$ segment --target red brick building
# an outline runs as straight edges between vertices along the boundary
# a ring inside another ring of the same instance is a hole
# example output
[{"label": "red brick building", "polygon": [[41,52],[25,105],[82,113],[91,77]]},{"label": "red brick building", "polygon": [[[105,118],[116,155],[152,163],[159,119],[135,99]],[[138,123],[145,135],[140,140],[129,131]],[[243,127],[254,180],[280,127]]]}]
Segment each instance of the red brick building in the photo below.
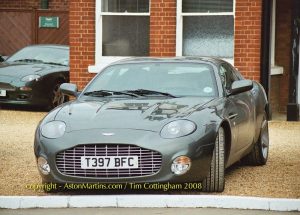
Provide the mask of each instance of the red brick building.
[{"label": "red brick building", "polygon": [[104,66],[111,62],[127,56],[156,56],[163,57],[172,56],[203,55],[223,58],[233,63],[246,78],[261,81],[267,90],[272,104],[273,112],[286,112],[288,103],[293,103],[291,115],[296,114],[295,110],[298,99],[294,91],[298,91],[296,78],[292,70],[292,36],[295,29],[292,24],[293,19],[298,15],[294,4],[298,4],[296,0],[163,0],[70,0],[70,35],[71,57],[71,82],[78,84],[80,88],[84,87],[89,80]]},{"label": "red brick building", "polygon": [[[42,0],[1,0],[0,5],[0,14],[14,9],[31,10],[46,12],[53,11],[69,11],[69,36],[54,36],[58,40],[51,42],[70,44],[71,82],[78,84],[79,88],[83,88],[99,70],[111,62],[130,56],[157,56],[161,57],[174,56],[207,56],[220,57],[234,64],[246,78],[260,81],[267,90],[272,106],[273,112],[286,112],[288,106],[288,115],[298,117],[297,108],[300,101],[300,88],[298,84],[299,41],[297,31],[300,6],[298,0],[145,0],[48,0],[48,10],[40,10]],[[28,40],[22,44],[42,43],[44,36],[37,37],[35,33],[27,32],[32,41]],[[5,25],[4,19],[0,18],[1,26]],[[63,42],[59,39],[68,37],[68,41]],[[14,36],[23,32],[13,32]],[[6,42],[2,44],[10,44]]]},{"label": "red brick building", "polygon": [[[70,1],[70,38],[71,54],[72,76],[71,80],[82,87],[95,75],[87,73],[87,68],[93,64],[100,68],[102,64],[104,65],[118,57],[123,56],[122,52],[120,56],[112,56],[108,53],[104,53],[105,45],[101,34],[105,34],[102,23],[104,19],[113,20],[113,16],[123,16],[123,19],[129,19],[136,15],[139,19],[144,18],[144,23],[142,27],[147,29],[148,36],[145,38],[144,43],[148,43],[147,50],[144,54],[138,53],[130,53],[126,56],[154,56],[165,57],[169,56],[196,55],[188,43],[188,39],[182,38],[179,34],[185,34],[184,30],[187,29],[187,34],[197,33],[187,28],[192,28],[193,20],[197,19],[198,24],[207,25],[215,20],[217,28],[220,28],[215,30],[225,31],[228,44],[221,47],[213,53],[208,54],[204,51],[198,54],[222,57],[233,62],[241,70],[246,77],[251,79],[260,80],[260,56],[262,5],[261,0],[251,0],[224,1],[224,5],[217,5],[219,1],[215,1],[216,7],[208,1],[201,1],[204,3],[199,3],[200,11],[192,9],[196,1],[191,1],[184,5],[181,11],[182,5],[177,4],[183,1],[169,0],[162,0],[140,1],[143,8],[131,9],[135,12],[111,12],[116,10],[111,3],[112,11],[104,11],[102,4],[108,1],[92,0]],[[223,36],[218,34],[213,29],[209,29],[206,33],[210,33],[214,36]],[[201,6],[205,6],[209,10],[214,10],[208,14],[212,17],[205,16],[209,12],[201,10]],[[221,48],[230,49],[218,56],[218,51],[223,49]],[[215,48],[212,41],[209,48]],[[205,49],[205,45],[195,43]],[[146,11],[140,13],[138,9]],[[94,72],[92,67],[89,72]],[[128,2],[128,8],[132,5]],[[126,11],[126,5],[123,10]],[[123,43],[123,47],[127,46]],[[185,22],[187,27],[184,26]]]}]

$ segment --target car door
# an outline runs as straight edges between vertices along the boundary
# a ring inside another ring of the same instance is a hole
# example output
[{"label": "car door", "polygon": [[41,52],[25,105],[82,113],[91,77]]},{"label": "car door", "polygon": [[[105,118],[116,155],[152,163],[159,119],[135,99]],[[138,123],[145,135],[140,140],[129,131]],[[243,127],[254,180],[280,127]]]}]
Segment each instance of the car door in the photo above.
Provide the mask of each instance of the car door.
[{"label": "car door", "polygon": [[225,83],[223,83],[227,97],[227,102],[228,106],[226,112],[228,118],[234,126],[235,130],[234,137],[236,144],[232,144],[232,148],[231,152],[235,154],[240,153],[244,150],[242,149],[249,147],[252,143],[255,132],[254,117],[254,111],[253,109],[254,105],[254,101],[251,94],[251,91],[244,92],[236,95],[230,95],[231,88],[233,82],[242,79],[237,76],[231,66],[225,63],[220,66],[220,71],[224,76]]}]

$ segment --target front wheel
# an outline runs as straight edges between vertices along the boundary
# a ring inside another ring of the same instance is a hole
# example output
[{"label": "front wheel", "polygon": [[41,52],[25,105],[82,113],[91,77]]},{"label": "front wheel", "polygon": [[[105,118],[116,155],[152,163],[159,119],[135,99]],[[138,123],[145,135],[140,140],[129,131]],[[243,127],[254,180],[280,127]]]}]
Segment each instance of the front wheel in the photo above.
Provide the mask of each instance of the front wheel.
[{"label": "front wheel", "polygon": [[215,147],[209,173],[207,177],[202,181],[202,187],[203,187],[202,191],[207,192],[221,192],[224,190],[225,184],[225,133],[224,128],[220,127],[215,142]]},{"label": "front wheel", "polygon": [[269,133],[268,126],[267,115],[265,112],[263,118],[261,125],[260,135],[258,140],[255,144],[252,150],[243,160],[246,164],[256,166],[261,165],[265,165],[267,161],[268,157],[269,147]]},{"label": "front wheel", "polygon": [[53,89],[52,87],[52,91],[50,93],[50,100],[49,109],[52,109],[58,106],[66,101],[66,99],[64,95],[60,92],[59,88],[62,83],[62,82],[59,81],[55,83]]}]

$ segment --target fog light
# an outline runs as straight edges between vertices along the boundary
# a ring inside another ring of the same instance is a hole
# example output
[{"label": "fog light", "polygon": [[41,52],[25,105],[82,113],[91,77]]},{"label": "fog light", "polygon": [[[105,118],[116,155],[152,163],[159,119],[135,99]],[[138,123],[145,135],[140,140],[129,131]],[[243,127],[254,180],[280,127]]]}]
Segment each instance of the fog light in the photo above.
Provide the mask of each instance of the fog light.
[{"label": "fog light", "polygon": [[43,174],[46,175],[48,175],[50,172],[50,168],[49,164],[48,164],[46,159],[42,157],[39,157],[38,160],[37,164],[38,166],[39,171]]},{"label": "fog light", "polygon": [[171,164],[171,169],[174,174],[178,175],[182,175],[184,174],[190,169],[191,165],[191,161],[189,157],[185,156],[180,156],[178,157],[174,160],[172,166]]},{"label": "fog light", "polygon": [[29,96],[27,95],[22,94],[24,95],[18,95],[18,99],[23,100],[25,100],[29,98]]}]

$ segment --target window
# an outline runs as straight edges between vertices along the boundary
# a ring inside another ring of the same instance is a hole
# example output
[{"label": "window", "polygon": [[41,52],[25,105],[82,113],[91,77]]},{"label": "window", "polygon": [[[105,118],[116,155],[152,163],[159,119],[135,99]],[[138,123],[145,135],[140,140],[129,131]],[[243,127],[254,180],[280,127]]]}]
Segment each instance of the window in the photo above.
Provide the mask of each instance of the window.
[{"label": "window", "polygon": [[234,41],[234,0],[177,0],[177,56],[203,56],[218,57],[226,59],[233,59]]},{"label": "window", "polygon": [[124,64],[112,65],[103,70],[101,74],[95,78],[86,91],[110,90],[115,91],[123,91],[143,89],[166,92],[176,96],[202,96],[209,97],[216,96],[217,92],[216,87],[216,82],[212,66],[208,64],[179,63],[175,63],[143,62],[145,63]]},{"label": "window", "polygon": [[114,12],[119,13],[126,12],[139,13],[143,12],[145,13],[149,12],[149,0],[102,0],[102,12]]},{"label": "window", "polygon": [[227,64],[222,64],[220,67],[220,71],[219,71],[221,79],[223,83],[223,85],[228,93],[229,92],[230,92],[232,85],[233,82],[239,80],[239,79],[234,73],[231,69],[230,66],[226,65]]},{"label": "window", "polygon": [[149,56],[149,37],[150,19],[149,0],[97,0],[96,3],[96,64],[107,62],[106,64],[110,63],[112,58],[118,59],[127,56]]}]

